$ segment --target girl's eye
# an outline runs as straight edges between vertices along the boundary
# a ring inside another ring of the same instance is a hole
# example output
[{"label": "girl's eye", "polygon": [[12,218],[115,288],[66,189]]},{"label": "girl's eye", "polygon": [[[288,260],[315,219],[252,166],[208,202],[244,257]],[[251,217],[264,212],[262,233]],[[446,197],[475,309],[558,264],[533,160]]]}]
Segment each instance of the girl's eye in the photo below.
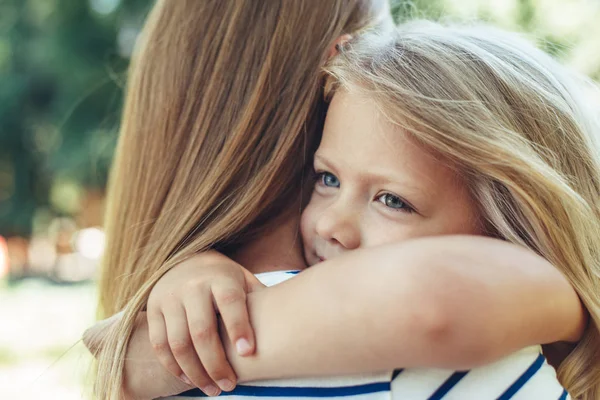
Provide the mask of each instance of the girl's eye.
[{"label": "girl's eye", "polygon": [[385,205],[385,206],[394,210],[407,212],[410,213],[414,212],[414,209],[398,196],[388,193],[384,193],[377,198],[377,200]]},{"label": "girl's eye", "polygon": [[338,178],[334,175],[328,172],[322,172],[317,174],[317,180],[318,184],[320,184],[326,187],[340,188],[340,182]]}]

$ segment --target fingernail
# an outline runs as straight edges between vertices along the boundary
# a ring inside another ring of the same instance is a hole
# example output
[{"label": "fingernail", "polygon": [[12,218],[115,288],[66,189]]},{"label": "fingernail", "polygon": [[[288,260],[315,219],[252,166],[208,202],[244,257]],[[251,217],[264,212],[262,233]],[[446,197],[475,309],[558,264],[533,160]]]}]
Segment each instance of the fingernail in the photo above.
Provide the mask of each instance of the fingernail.
[{"label": "fingernail", "polygon": [[238,354],[242,355],[242,356],[250,354],[252,350],[252,349],[249,342],[244,338],[240,338],[242,339],[238,339],[236,343],[236,347]]},{"label": "fingernail", "polygon": [[219,393],[219,389],[213,385],[209,385],[203,388],[202,389],[202,390],[206,395],[211,396],[217,396]]},{"label": "fingernail", "polygon": [[226,391],[230,391],[234,388],[234,384],[229,380],[227,379],[224,379],[217,381],[218,386],[223,390]]},{"label": "fingernail", "polygon": [[178,377],[182,380],[182,381],[188,385],[193,386],[193,384],[188,377],[184,374],[183,374]]}]

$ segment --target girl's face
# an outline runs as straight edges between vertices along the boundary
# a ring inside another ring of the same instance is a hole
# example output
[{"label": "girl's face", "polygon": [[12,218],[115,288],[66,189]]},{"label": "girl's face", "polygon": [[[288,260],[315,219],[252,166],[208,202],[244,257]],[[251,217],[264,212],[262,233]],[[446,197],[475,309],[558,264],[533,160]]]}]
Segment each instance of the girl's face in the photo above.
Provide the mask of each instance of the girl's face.
[{"label": "girl's face", "polygon": [[386,120],[370,100],[359,95],[342,91],[334,96],[328,112],[322,140],[315,156],[314,168],[316,175],[316,180],[310,201],[303,213],[301,223],[305,257],[309,265],[334,257],[346,251],[364,247],[370,247],[423,236],[454,234],[482,234],[478,209],[465,183],[457,173],[411,141],[406,133]]}]

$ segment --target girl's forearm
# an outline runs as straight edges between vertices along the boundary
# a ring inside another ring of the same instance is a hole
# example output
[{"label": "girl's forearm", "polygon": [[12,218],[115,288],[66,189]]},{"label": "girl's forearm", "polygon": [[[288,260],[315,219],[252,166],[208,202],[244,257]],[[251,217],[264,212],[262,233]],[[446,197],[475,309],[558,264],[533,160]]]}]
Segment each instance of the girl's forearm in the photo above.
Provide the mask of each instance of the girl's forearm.
[{"label": "girl's forearm", "polygon": [[492,361],[525,346],[562,340],[577,340],[586,324],[586,316],[577,296],[564,277],[542,258],[525,249],[497,240],[478,237],[437,237],[417,240],[401,244],[353,252],[313,267],[287,282],[249,295],[248,304],[257,340],[257,355],[241,359],[229,348],[229,357],[241,381],[276,378],[372,372],[402,367],[445,367],[453,369],[469,368]]},{"label": "girl's forearm", "polygon": [[[576,294],[561,274],[540,257],[525,249],[496,240],[477,237],[439,237],[412,241],[380,248],[356,251],[313,267],[282,284],[249,294],[248,304],[257,342],[257,354],[250,357],[239,357],[225,339],[228,355],[240,381],[371,372],[402,367],[445,367],[453,369],[470,368],[496,359],[528,345],[565,340],[578,340],[587,318]],[[181,385],[180,381],[164,371],[154,356],[144,329],[146,321],[144,317],[134,335],[145,368],[151,368],[155,378],[162,376],[162,386]],[[161,395],[174,394],[170,388]]]}]

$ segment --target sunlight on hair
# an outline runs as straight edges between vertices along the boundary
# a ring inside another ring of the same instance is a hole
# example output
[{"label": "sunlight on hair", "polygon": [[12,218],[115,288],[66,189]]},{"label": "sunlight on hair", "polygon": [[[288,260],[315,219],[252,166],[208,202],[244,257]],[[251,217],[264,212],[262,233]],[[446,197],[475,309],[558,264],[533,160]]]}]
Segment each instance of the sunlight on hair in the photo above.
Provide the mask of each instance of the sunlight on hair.
[{"label": "sunlight on hair", "polygon": [[598,97],[598,86],[586,77],[562,65],[519,35],[483,25],[442,25],[427,21],[415,21],[402,25],[390,40],[367,36],[355,42],[328,66],[331,90],[338,88],[361,94],[374,101],[389,121],[411,134],[414,140],[453,165],[470,180],[472,194],[479,202],[491,235],[529,248],[546,258],[564,274],[575,289],[590,313],[592,320],[579,344],[558,368],[559,380],[572,395],[585,400],[597,400],[600,395],[600,333],[600,145],[598,138],[600,123],[598,109],[593,102]]}]

